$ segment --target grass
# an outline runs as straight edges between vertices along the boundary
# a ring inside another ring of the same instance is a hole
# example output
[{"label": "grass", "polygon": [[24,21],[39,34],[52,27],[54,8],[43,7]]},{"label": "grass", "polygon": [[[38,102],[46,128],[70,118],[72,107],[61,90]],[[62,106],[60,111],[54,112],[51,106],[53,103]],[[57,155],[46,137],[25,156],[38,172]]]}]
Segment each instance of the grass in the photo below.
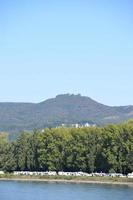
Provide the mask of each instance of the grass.
[{"label": "grass", "polygon": [[82,176],[78,177],[74,176],[38,176],[32,175],[34,176],[27,175],[29,176],[21,175],[15,175],[7,173],[8,174],[0,175],[0,179],[2,180],[3,179],[8,179],[15,180],[13,179],[26,180],[45,180],[43,181],[49,180],[47,181],[53,180],[57,181],[59,180],[64,181],[62,180],[67,181],[73,181],[78,182],[82,181],[80,182],[86,181],[90,182],[93,181],[91,182],[97,181],[95,182],[100,182],[107,183],[105,182],[116,183],[133,183],[133,178],[128,178],[112,177],[86,177]]}]

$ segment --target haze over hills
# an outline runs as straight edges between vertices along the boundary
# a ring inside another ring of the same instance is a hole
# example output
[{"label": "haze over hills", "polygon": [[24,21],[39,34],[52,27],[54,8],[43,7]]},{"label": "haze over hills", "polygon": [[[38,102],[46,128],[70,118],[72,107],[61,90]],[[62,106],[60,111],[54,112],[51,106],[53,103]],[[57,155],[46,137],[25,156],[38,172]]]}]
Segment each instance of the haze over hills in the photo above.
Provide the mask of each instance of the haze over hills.
[{"label": "haze over hills", "polygon": [[62,124],[63,123],[67,124],[80,123],[88,122],[93,124],[101,125],[109,123],[118,123],[126,120],[133,117],[133,106],[114,106],[114,107],[101,104],[88,97],[78,95],[62,94],[64,95],[59,95],[54,98],[46,100],[40,103],[0,103],[0,131],[15,132],[26,130],[31,130],[35,128],[54,127]]}]

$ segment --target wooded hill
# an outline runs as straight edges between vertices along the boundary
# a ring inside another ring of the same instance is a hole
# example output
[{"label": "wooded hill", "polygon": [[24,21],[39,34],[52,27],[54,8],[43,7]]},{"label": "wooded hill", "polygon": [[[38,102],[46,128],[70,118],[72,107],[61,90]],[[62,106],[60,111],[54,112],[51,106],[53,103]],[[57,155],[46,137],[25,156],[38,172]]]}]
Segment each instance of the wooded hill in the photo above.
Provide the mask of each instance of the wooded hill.
[{"label": "wooded hill", "polygon": [[15,132],[26,130],[31,130],[35,128],[41,129],[45,127],[55,127],[60,125],[63,123],[67,124],[88,122],[93,124],[102,125],[110,123],[118,123],[126,120],[133,117],[133,106],[125,106],[113,107],[101,104],[95,101],[90,98],[79,95],[74,95],[67,94],[63,95],[59,95],[54,98],[44,101],[40,103],[0,103],[0,131]]}]

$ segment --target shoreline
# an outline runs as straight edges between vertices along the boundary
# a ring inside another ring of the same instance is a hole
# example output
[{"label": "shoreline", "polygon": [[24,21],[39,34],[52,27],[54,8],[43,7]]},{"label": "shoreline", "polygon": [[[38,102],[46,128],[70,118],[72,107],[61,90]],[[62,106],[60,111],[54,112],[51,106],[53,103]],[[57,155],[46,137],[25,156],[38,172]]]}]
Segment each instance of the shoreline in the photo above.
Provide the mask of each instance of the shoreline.
[{"label": "shoreline", "polygon": [[73,180],[75,179],[70,180],[62,179],[54,179],[50,178],[52,179],[33,178],[19,178],[21,177],[17,178],[19,177],[13,178],[6,178],[2,177],[4,178],[0,178],[0,181],[13,181],[28,182],[39,182],[54,183],[66,183],[81,184],[96,184],[105,185],[103,184],[108,185],[122,185],[133,186],[133,182],[128,182],[124,181],[126,182],[122,181],[124,182],[116,181],[106,181],[100,180],[102,181],[96,180],[75,180],[77,179]]}]

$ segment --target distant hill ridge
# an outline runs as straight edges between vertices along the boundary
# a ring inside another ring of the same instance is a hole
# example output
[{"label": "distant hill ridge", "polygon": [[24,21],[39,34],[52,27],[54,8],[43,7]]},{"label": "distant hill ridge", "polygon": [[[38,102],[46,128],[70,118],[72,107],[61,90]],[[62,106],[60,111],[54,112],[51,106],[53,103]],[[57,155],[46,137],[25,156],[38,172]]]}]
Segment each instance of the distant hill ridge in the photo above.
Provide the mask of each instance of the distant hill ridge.
[{"label": "distant hill ridge", "polygon": [[114,106],[114,107],[101,104],[88,97],[83,96],[79,95],[69,94],[63,94],[57,96],[54,98],[46,100],[40,103],[0,103],[0,131],[8,131],[8,132],[24,130],[31,130],[35,128],[54,127],[59,125],[63,123],[67,124],[87,122],[91,122],[95,124],[101,125],[109,123],[117,123],[133,118],[133,106]]}]

